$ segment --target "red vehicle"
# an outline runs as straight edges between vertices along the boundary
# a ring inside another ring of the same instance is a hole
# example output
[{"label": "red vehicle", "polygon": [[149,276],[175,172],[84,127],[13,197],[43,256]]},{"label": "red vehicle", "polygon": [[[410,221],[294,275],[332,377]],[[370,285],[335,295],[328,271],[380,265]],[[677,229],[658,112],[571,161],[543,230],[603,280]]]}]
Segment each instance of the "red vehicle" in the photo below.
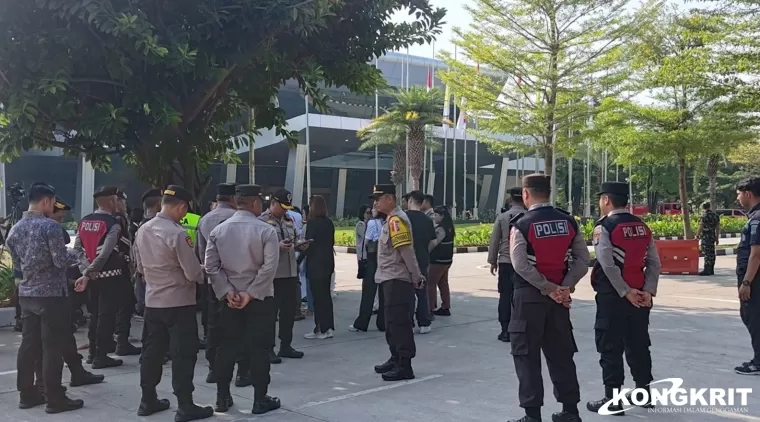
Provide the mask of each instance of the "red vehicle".
[{"label": "red vehicle", "polygon": [[[681,215],[682,213],[681,206],[679,202],[670,202],[666,203],[661,203],[656,206],[655,211],[656,214],[671,215]],[[633,204],[632,207],[632,212],[634,215],[641,216],[648,214],[650,214],[649,207],[645,204]]]},{"label": "red vehicle", "polygon": [[631,211],[633,215],[639,216],[643,216],[644,215],[649,214],[649,209],[647,205],[638,205],[634,204]]}]

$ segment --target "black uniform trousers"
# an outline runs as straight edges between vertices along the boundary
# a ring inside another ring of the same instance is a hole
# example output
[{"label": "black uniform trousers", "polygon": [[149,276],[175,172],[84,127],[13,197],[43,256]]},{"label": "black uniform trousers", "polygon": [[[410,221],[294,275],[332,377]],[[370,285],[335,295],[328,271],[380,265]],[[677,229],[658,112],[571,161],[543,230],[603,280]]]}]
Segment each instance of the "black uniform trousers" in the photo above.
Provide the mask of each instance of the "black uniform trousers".
[{"label": "black uniform trousers", "polygon": [[73,337],[71,330],[70,311],[70,301],[65,297],[20,297],[21,314],[23,322],[22,340],[17,357],[17,389],[24,395],[36,392],[35,381],[35,364],[41,357],[42,361],[42,373],[44,381],[45,393],[49,403],[61,402],[64,398],[64,391],[61,385],[63,362],[63,357],[70,348]]},{"label": "black uniform trousers", "polygon": [[511,350],[519,383],[519,405],[524,408],[543,407],[544,391],[541,358],[542,349],[545,357],[557,401],[563,404],[574,405],[580,401],[580,392],[573,355],[577,352],[569,314],[569,309],[545,296],[532,286],[514,289],[511,320],[508,329],[511,340]]},{"label": "black uniform trousers", "polygon": [[[218,300],[211,284],[209,282],[207,294],[208,302],[206,306],[208,310],[205,355],[209,368],[216,370],[216,362],[221,341],[222,341],[223,332],[221,325],[221,309],[227,306]],[[245,358],[246,354],[242,348],[237,360],[239,372],[244,374],[249,368],[249,359]]]},{"label": "black uniform trousers", "polygon": [[749,332],[754,355],[751,363],[760,366],[760,288],[759,290],[754,282],[751,287],[751,293],[750,300],[745,302],[740,302],[740,315],[742,320]]},{"label": "black uniform trousers", "polygon": [[[375,281],[375,275],[377,268],[377,254],[368,254],[367,264],[362,284],[362,291],[358,317],[354,320],[353,327],[363,331],[367,331],[372,316],[375,297],[379,292],[382,299],[382,288],[378,289],[378,286]],[[385,331],[384,312],[381,312],[384,304],[379,304],[378,314],[376,320],[376,325],[379,331]]]},{"label": "black uniform trousers", "polygon": [[286,278],[276,278],[274,281],[274,298],[278,312],[280,349],[291,347],[293,336],[293,330],[295,319],[294,309],[298,306],[300,299],[300,293],[298,277],[288,277]]},{"label": "black uniform trousers", "polygon": [[131,281],[128,277],[123,276],[115,279],[114,287],[118,292],[116,298],[119,305],[116,314],[116,319],[115,328],[118,343],[122,345],[128,343],[131,329],[131,319],[135,311],[136,299],[134,291],[134,287]]},{"label": "black uniform trousers", "polygon": [[[70,329],[70,335],[66,337],[62,350],[62,356],[64,363],[68,366],[72,376],[78,373],[83,373],[84,369],[82,363],[82,358],[77,349],[76,340],[74,336],[74,330]],[[41,353],[35,363],[35,384],[39,386],[44,386],[43,357],[41,348],[40,351]],[[73,303],[74,299],[68,296],[69,303]]]},{"label": "black uniform trousers", "polygon": [[401,367],[411,367],[411,360],[416,356],[416,347],[413,330],[414,324],[413,319],[416,295],[414,286],[410,282],[401,280],[390,280],[382,283],[383,297],[383,304],[385,312],[386,328],[386,340],[390,350],[392,359]]},{"label": "black uniform trousers", "polygon": [[502,333],[507,333],[509,324],[511,319],[511,308],[514,291],[513,286],[513,281],[514,269],[511,263],[498,263],[498,283],[497,288],[499,293],[498,312],[498,319],[501,325]]},{"label": "black uniform trousers", "polygon": [[[604,386],[608,389],[621,388],[624,384],[624,376],[623,353],[630,369],[631,374],[637,387],[645,387],[653,381],[651,356],[649,348],[651,344],[648,330],[649,322],[650,308],[636,308],[625,297],[621,297],[615,293],[597,293],[596,298],[597,309],[595,324],[595,341],[597,350],[600,354],[600,361]],[[607,390],[606,395],[611,394]]]},{"label": "black uniform trousers", "polygon": [[140,383],[144,401],[149,402],[156,399],[156,392],[155,388],[161,381],[164,358],[168,351],[171,357],[172,371],[172,386],[180,407],[192,405],[192,399],[194,370],[197,358],[198,346],[198,330],[196,316],[196,305],[168,308],[156,308],[146,307],[145,312],[142,345],[143,349],[140,359]]},{"label": "black uniform trousers", "polygon": [[220,392],[229,392],[229,385],[231,381],[235,362],[240,359],[241,354],[245,354],[244,358],[250,363],[250,375],[254,390],[254,400],[260,400],[266,397],[270,380],[270,367],[269,352],[274,347],[276,303],[273,297],[268,297],[263,300],[254,299],[243,309],[230,308],[224,300],[220,307],[220,323],[218,327],[220,342],[214,371],[217,377],[218,388]]},{"label": "black uniform trousers", "polygon": [[88,337],[90,345],[90,355],[97,357],[103,357],[115,350],[113,339],[116,325],[116,313],[120,306],[120,284],[124,282],[125,275],[93,280],[88,284],[89,300],[88,309],[90,313],[90,317],[88,333]]}]

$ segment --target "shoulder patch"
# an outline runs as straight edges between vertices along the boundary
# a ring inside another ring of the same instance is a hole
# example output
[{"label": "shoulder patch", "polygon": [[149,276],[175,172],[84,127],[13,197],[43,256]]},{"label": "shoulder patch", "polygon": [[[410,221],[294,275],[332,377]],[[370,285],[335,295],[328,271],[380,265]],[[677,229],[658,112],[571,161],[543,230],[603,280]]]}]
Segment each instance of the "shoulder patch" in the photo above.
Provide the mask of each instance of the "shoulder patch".
[{"label": "shoulder patch", "polygon": [[186,242],[189,247],[193,248],[194,246],[193,242],[190,236],[188,234],[185,239]]},{"label": "shoulder patch", "polygon": [[598,245],[602,230],[602,226],[598,225],[594,228],[593,233],[592,243],[594,246]]}]

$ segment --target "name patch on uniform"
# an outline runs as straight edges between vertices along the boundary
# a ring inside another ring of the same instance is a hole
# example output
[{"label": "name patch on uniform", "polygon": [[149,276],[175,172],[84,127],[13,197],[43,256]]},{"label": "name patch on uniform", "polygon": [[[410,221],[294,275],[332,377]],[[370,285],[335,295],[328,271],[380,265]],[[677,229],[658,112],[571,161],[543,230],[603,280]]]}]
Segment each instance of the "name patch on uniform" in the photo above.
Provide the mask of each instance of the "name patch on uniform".
[{"label": "name patch on uniform", "polygon": [[536,238],[543,238],[569,235],[569,231],[568,222],[565,220],[557,220],[555,221],[550,221],[535,223],[533,225],[534,234]]},{"label": "name patch on uniform", "polygon": [[622,227],[622,231],[624,238],[628,239],[644,237],[648,236],[645,226],[642,224],[635,224],[637,225],[625,226]]}]

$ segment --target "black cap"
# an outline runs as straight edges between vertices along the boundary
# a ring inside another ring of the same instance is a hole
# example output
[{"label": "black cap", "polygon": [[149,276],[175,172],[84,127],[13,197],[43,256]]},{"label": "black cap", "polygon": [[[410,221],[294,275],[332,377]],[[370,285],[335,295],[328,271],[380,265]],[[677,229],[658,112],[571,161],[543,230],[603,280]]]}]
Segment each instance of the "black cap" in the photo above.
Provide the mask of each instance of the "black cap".
[{"label": "black cap", "polygon": [[124,190],[122,189],[118,189],[117,194],[117,196],[118,198],[126,201],[127,200],[127,196]]},{"label": "black cap", "polygon": [[402,197],[406,200],[410,199],[414,200],[416,202],[423,202],[425,198],[425,194],[419,190],[414,190],[407,193],[407,194]]},{"label": "black cap", "polygon": [[184,188],[180,186],[176,185],[169,185],[163,192],[163,196],[172,196],[182,200],[188,203],[189,205],[192,200],[192,194]]},{"label": "black cap", "polygon": [[236,184],[232,183],[224,183],[222,184],[218,184],[217,187],[217,195],[224,196],[231,196],[236,195],[237,191],[236,190]]},{"label": "black cap", "polygon": [[551,190],[551,180],[550,176],[543,174],[536,173],[524,176],[522,180],[522,188],[532,188],[547,191]]},{"label": "black cap", "polygon": [[383,195],[388,194],[396,195],[396,186],[392,184],[378,184],[374,186],[372,195],[370,195],[370,199],[376,199]]},{"label": "black cap", "polygon": [[162,190],[159,188],[152,188],[154,189],[150,189],[143,193],[141,197],[141,202],[145,202],[145,200],[149,198],[160,197],[162,196]]},{"label": "black cap", "polygon": [[288,210],[293,209],[292,200],[293,200],[291,192],[283,188],[278,190],[272,195],[272,199],[278,202],[283,209]]},{"label": "black cap", "polygon": [[260,197],[262,193],[262,188],[258,185],[247,184],[245,185],[238,185],[235,187],[234,194],[241,197],[253,197],[258,196]]},{"label": "black cap", "polygon": [[518,187],[509,188],[507,192],[511,198],[516,199],[522,199],[522,188]]},{"label": "black cap", "polygon": [[56,197],[56,201],[54,205],[54,206],[56,210],[67,211],[71,210],[72,208],[61,200],[57,195]]},{"label": "black cap", "polygon": [[117,187],[113,186],[103,186],[94,193],[93,198],[97,198],[110,196],[114,196],[118,195],[119,190]]},{"label": "black cap", "polygon": [[629,197],[629,184],[622,182],[603,182],[601,189],[598,193],[598,195],[607,194],[611,194],[625,197]]}]

